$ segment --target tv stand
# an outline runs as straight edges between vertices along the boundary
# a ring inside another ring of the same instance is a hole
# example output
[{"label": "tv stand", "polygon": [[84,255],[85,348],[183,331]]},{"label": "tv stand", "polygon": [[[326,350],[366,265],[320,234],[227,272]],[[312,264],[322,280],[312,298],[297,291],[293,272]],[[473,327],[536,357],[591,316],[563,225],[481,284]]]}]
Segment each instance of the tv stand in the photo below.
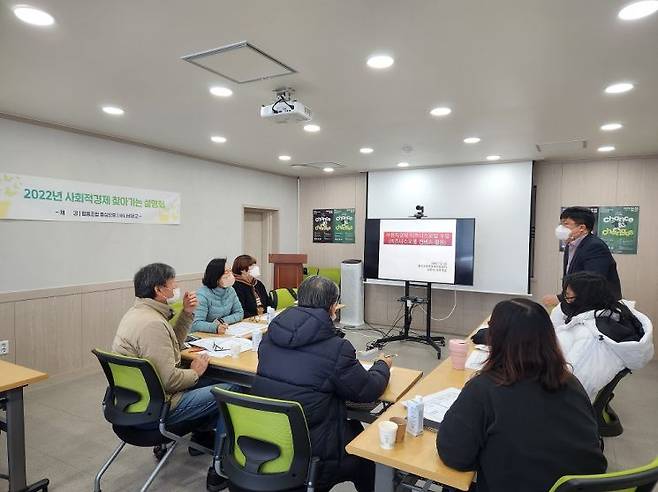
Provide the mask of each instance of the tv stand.
[{"label": "tv stand", "polygon": [[[376,340],[367,344],[367,349],[377,348],[381,349],[387,343],[395,341],[410,341],[427,344],[434,348],[437,353],[437,358],[441,359],[441,347],[445,347],[445,338],[441,336],[431,336],[431,312],[432,300],[431,283],[425,283],[419,284],[405,281],[405,288],[404,295],[400,300],[405,305],[404,326],[398,335],[385,337]],[[414,305],[426,304],[426,330],[424,336],[409,335],[412,319],[411,313]],[[426,285],[426,299],[420,299],[416,297],[410,297],[409,293],[411,285]]]}]

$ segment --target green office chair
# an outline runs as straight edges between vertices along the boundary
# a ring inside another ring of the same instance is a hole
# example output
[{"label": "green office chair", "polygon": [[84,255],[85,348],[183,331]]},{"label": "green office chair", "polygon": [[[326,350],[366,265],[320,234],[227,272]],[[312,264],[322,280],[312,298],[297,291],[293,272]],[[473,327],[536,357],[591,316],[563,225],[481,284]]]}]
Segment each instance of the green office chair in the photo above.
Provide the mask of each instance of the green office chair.
[{"label": "green office chair", "polygon": [[294,306],[297,300],[297,289],[279,288],[270,292],[270,296],[272,303],[272,305],[275,310],[279,310]]},{"label": "green office chair", "polygon": [[313,491],[318,470],[319,458],[312,457],[309,433],[301,404],[296,402],[277,400],[233,392],[218,388],[212,390],[226,424],[226,439],[219,459],[214,460],[217,465],[221,461],[223,468],[222,472],[229,478],[229,491],[234,492],[292,492]]},{"label": "green office chair", "polygon": [[170,306],[174,313],[174,315],[170,321],[168,322],[172,325],[170,326],[175,326],[177,320],[181,313],[183,309],[183,304],[182,300],[180,300]]},{"label": "green office chair", "polygon": [[[160,461],[140,490],[146,491],[179,443],[211,455],[215,452],[183,437],[208,422],[203,420],[188,421],[170,426],[164,426],[170,404],[166,399],[164,389],[156,371],[148,360],[132,357],[128,357],[95,349],[91,351],[98,359],[109,383],[103,401],[104,416],[112,425],[114,432],[121,441],[106,463],[102,466],[95,478],[94,492],[100,492],[100,482],[103,475],[127,443],[139,447],[154,447],[154,453]],[[158,428],[148,429],[137,427],[156,423]]]},{"label": "green office chair", "polygon": [[319,276],[326,278],[334,282],[340,287],[341,281],[341,272],[340,268],[320,268],[318,272]]},{"label": "green office chair", "polygon": [[614,437],[623,434],[623,428],[616,412],[611,408],[610,403],[614,396],[614,389],[623,377],[632,372],[625,368],[617,374],[613,380],[600,390],[595,399],[593,406],[599,429],[600,436],[605,437]]},{"label": "green office chair", "polygon": [[658,481],[658,457],[650,463],[644,466],[632,469],[617,472],[595,475],[569,476],[565,476],[559,479],[550,490],[549,492],[574,492],[578,491],[589,492],[651,492]]},{"label": "green office chair", "polygon": [[318,275],[319,269],[319,267],[315,266],[305,266],[303,269],[303,280],[311,276]]}]

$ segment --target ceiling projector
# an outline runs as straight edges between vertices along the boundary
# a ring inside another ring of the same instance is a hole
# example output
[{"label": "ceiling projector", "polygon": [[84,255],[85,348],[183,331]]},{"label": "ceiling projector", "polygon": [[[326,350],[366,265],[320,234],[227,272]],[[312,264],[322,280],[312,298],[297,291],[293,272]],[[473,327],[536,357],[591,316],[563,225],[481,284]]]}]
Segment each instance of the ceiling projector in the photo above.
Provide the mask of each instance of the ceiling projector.
[{"label": "ceiling projector", "polygon": [[260,113],[261,118],[270,119],[277,123],[298,122],[307,122],[312,120],[312,110],[297,100],[293,99],[294,90],[289,88],[283,89],[278,89],[274,91],[277,97],[276,101],[273,104],[261,106]]}]

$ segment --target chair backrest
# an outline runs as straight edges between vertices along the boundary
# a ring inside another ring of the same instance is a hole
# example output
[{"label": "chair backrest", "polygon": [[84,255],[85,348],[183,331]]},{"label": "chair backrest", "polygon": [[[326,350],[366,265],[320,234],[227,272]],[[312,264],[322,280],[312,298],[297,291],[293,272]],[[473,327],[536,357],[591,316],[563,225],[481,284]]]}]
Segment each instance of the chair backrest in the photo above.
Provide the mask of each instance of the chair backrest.
[{"label": "chair backrest", "polygon": [[165,400],[165,393],[161,382],[155,369],[148,360],[134,357],[130,357],[95,349],[91,351],[98,358],[107,379],[108,385],[103,402],[105,418],[112,424],[120,426],[134,426],[158,422]]},{"label": "chair backrest", "polygon": [[298,402],[278,400],[238,393],[214,387],[213,392],[225,422],[227,435],[226,444],[222,452],[224,469],[231,483],[242,489],[262,492],[286,490],[303,487],[306,481],[311,459],[311,447],[309,433],[302,407]]},{"label": "chair backrest", "polygon": [[607,408],[613,396],[613,391],[622,378],[631,373],[629,369],[625,368],[616,375],[613,380],[600,390],[593,403],[594,412],[598,422],[599,422],[600,426],[609,423],[610,419],[608,415]]},{"label": "chair backrest", "polygon": [[271,291],[270,295],[274,309],[279,310],[294,306],[297,299],[297,289],[280,288]]},{"label": "chair backrest", "polygon": [[308,265],[303,267],[303,278],[304,280],[309,277],[311,276],[318,275],[319,269],[319,267],[315,266],[308,266]]},{"label": "chair backrest", "polygon": [[548,492],[574,492],[578,491],[589,492],[650,492],[658,481],[658,457],[653,461],[641,467],[617,472],[595,475],[567,476],[560,478]]},{"label": "chair backrest", "polygon": [[180,300],[170,306],[174,313],[173,317],[169,320],[169,323],[173,326],[174,326],[183,309],[183,304],[182,300]]},{"label": "chair backrest", "polygon": [[341,268],[319,268],[318,275],[327,279],[331,280],[339,286],[340,286],[341,282]]}]

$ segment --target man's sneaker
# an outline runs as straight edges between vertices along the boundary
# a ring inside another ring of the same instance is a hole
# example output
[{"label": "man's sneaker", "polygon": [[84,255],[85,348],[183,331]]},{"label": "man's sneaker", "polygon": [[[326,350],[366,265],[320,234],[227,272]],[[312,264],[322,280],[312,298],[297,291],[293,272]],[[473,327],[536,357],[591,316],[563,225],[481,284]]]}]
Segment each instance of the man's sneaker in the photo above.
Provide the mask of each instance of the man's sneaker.
[{"label": "man's sneaker", "polygon": [[208,492],[219,492],[228,488],[229,480],[217,474],[213,466],[211,466],[208,471],[206,483],[206,487]]}]

